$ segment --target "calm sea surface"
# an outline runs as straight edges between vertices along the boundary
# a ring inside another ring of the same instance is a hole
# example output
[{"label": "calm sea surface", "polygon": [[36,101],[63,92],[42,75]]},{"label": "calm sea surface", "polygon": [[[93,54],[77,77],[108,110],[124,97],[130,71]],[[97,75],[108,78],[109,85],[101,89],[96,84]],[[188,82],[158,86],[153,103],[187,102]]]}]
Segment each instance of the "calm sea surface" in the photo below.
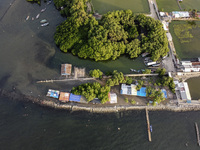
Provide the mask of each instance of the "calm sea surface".
[{"label": "calm sea surface", "polygon": [[[6,98],[0,97],[0,149],[5,150],[37,150],[59,150],[64,149],[81,150],[85,149],[98,150],[111,150],[115,149],[126,150],[128,149],[133,150],[185,150],[183,149],[192,150],[199,149],[196,142],[196,135],[194,125],[196,121],[200,126],[200,112],[186,112],[182,113],[164,112],[150,112],[150,120],[153,127],[152,142],[148,142],[145,115],[144,111],[132,111],[123,113],[109,114],[92,114],[84,112],[77,112],[71,113],[65,110],[61,111],[48,108],[41,107],[31,103],[20,102],[11,100]],[[88,60],[81,60],[70,54],[63,55],[55,45],[53,40],[53,36],[56,26],[64,20],[55,8],[53,4],[46,6],[43,2],[41,6],[28,3],[24,0],[0,0],[0,80],[0,88],[4,88],[10,90],[14,88],[25,94],[34,95],[45,94],[48,87],[47,85],[36,84],[37,80],[59,78],[59,67],[60,63],[71,63],[77,66],[86,66],[88,70],[93,69],[98,67],[104,71],[111,71],[115,69],[128,73],[130,68],[140,69],[144,67],[140,59],[133,60],[129,59],[124,56],[115,61],[101,62],[101,63]],[[41,28],[39,21],[46,18],[51,24],[47,27]],[[36,16],[44,6],[48,9],[41,14],[39,19],[35,19]],[[189,86],[198,86],[194,83]],[[26,21],[27,16],[29,16],[29,20]],[[188,147],[184,146],[188,142]]]}]

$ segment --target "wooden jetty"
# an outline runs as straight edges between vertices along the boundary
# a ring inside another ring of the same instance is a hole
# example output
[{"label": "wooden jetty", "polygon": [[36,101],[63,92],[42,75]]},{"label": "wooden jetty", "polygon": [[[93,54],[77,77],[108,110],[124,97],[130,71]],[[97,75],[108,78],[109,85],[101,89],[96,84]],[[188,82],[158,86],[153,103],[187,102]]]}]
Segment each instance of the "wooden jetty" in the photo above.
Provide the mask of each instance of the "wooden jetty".
[{"label": "wooden jetty", "polygon": [[148,136],[150,143],[152,141],[151,138],[150,124],[148,111],[146,106],[146,116],[147,124]]},{"label": "wooden jetty", "polygon": [[195,122],[196,131],[197,137],[197,143],[200,147],[200,142],[199,131],[197,123]]}]

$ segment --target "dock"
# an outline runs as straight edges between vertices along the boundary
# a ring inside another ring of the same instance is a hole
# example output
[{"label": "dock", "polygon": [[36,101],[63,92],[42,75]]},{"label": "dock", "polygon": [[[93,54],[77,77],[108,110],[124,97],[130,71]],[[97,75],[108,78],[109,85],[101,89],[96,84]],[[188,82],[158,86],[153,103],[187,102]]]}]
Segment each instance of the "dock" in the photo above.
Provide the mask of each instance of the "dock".
[{"label": "dock", "polygon": [[197,123],[195,122],[196,131],[197,137],[197,143],[200,147],[200,142],[199,131]]},{"label": "dock", "polygon": [[151,136],[150,125],[149,116],[148,111],[146,106],[146,114],[147,126],[148,134],[148,138],[151,143],[152,139],[151,141]]}]

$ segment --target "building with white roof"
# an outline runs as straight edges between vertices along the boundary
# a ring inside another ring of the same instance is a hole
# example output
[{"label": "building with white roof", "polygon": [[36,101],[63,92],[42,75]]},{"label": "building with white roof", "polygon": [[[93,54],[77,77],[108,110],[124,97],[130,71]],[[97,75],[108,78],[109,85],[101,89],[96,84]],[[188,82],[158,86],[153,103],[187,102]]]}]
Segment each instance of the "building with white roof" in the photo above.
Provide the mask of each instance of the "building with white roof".
[{"label": "building with white roof", "polygon": [[185,11],[172,11],[172,17],[175,18],[190,18],[189,12]]}]

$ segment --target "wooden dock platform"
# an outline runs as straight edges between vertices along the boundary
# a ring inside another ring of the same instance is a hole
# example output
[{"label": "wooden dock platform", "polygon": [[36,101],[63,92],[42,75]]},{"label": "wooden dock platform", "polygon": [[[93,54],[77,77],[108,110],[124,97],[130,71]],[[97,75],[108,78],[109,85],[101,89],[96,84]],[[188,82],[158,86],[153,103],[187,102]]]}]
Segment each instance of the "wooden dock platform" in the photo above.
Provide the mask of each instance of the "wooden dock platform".
[{"label": "wooden dock platform", "polygon": [[150,124],[148,111],[146,106],[146,116],[147,124],[148,136],[150,143],[152,141],[151,137]]},{"label": "wooden dock platform", "polygon": [[197,137],[197,143],[200,147],[200,141],[199,132],[198,125],[195,121],[195,125]]}]

